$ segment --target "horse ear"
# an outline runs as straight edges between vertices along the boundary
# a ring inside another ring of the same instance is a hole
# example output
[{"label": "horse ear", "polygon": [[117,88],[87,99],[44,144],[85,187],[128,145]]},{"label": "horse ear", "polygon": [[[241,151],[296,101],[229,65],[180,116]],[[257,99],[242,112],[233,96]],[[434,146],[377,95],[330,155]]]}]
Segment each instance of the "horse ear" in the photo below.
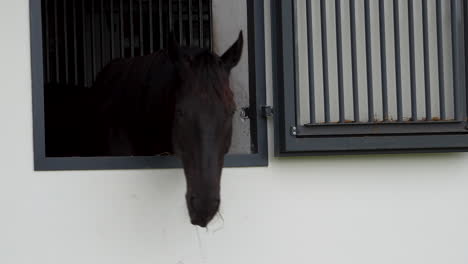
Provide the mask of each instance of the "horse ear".
[{"label": "horse ear", "polygon": [[221,57],[221,59],[229,71],[239,63],[242,54],[243,46],[243,34],[241,30],[240,32],[237,40]]},{"label": "horse ear", "polygon": [[173,62],[177,62],[180,61],[181,57],[181,53],[180,48],[178,44],[172,31],[169,34],[168,53],[170,58]]}]

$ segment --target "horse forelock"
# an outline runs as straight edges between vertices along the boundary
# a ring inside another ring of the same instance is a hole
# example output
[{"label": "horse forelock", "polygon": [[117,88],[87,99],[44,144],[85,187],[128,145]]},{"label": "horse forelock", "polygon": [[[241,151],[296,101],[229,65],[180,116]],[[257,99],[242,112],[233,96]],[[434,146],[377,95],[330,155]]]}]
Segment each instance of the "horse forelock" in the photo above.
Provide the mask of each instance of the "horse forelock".
[{"label": "horse forelock", "polygon": [[187,80],[192,88],[192,92],[208,100],[213,100],[213,97],[221,101],[224,106],[226,111],[232,111],[235,107],[234,95],[230,87],[229,79],[229,75],[222,64],[220,58],[208,51],[205,51],[198,55],[194,60],[192,66],[191,78],[194,80]]}]

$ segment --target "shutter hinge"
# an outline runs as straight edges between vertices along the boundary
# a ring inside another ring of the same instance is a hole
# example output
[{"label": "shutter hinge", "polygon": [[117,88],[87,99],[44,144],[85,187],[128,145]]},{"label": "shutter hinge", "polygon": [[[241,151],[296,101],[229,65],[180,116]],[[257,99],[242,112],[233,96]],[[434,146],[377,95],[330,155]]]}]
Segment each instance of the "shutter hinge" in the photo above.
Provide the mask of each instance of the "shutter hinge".
[{"label": "shutter hinge", "polygon": [[272,106],[262,106],[262,116],[265,118],[272,117],[274,114],[274,110]]}]

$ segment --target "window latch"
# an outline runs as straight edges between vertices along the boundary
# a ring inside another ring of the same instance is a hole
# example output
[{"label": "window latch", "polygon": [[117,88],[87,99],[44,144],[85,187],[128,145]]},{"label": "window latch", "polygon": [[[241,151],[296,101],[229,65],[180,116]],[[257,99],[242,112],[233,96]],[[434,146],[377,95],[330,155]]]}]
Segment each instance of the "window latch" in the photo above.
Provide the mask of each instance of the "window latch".
[{"label": "window latch", "polygon": [[249,107],[245,107],[241,108],[241,110],[240,115],[241,119],[245,120],[253,118],[252,117],[252,109]]},{"label": "window latch", "polygon": [[[241,109],[240,116],[243,119],[251,119],[255,117],[256,115],[256,114],[253,108],[249,107],[244,107]],[[273,116],[274,112],[273,107],[269,106],[262,106],[261,109],[261,113],[264,118],[268,118],[272,116]]]}]

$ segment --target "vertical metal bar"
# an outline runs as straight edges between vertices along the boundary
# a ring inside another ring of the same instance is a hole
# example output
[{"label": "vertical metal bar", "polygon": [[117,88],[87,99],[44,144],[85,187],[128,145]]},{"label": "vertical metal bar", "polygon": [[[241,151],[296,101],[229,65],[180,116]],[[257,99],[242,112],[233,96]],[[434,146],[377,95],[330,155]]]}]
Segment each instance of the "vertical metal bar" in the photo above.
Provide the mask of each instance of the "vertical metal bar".
[{"label": "vertical metal bar", "polygon": [[373,123],[374,119],[374,111],[373,90],[373,77],[372,66],[373,68],[372,61],[372,41],[370,19],[371,19],[370,14],[370,0],[365,0],[365,24],[366,52],[367,80],[368,102],[368,121]]},{"label": "vertical metal bar", "polygon": [[411,104],[412,120],[415,121],[418,119],[417,112],[417,95],[416,91],[415,60],[415,42],[414,37],[415,39],[414,26],[414,5],[413,1],[408,1],[408,16],[409,24],[410,58],[410,76],[411,82],[410,80],[411,86]]},{"label": "vertical metal bar", "polygon": [[110,46],[111,60],[115,58],[114,49],[114,0],[110,0]]},{"label": "vertical metal bar", "polygon": [[454,93],[455,115],[455,119],[459,121],[465,120],[467,114],[466,111],[466,106],[465,73],[465,53],[463,39],[464,41],[463,20],[463,0],[450,0],[451,5],[452,27],[452,33],[453,57],[453,64]]},{"label": "vertical metal bar", "polygon": [[76,2],[76,0],[73,0],[73,35],[74,63],[74,82],[75,86],[78,86],[78,64],[77,45],[77,28],[76,11],[77,7]]},{"label": "vertical metal bar", "polygon": [[431,103],[431,92],[430,73],[430,69],[429,46],[429,33],[428,26],[429,22],[428,17],[428,8],[427,1],[422,1],[423,15],[423,34],[424,64],[425,87],[425,96],[426,116],[426,120],[432,120]]},{"label": "vertical metal bar", "polygon": [[321,12],[321,22],[322,44],[322,50],[323,56],[322,54],[323,64],[323,80],[324,98],[324,102],[325,122],[328,123],[330,122],[330,111],[329,88],[329,75],[328,70],[329,72],[328,61],[328,46],[327,27],[326,4],[326,0],[321,0],[320,4]]},{"label": "vertical metal bar", "polygon": [[174,34],[173,30],[174,32],[173,23],[173,13],[172,8],[173,8],[172,4],[172,0],[168,0],[168,5],[169,25],[170,31]]},{"label": "vertical metal bar", "polygon": [[101,59],[101,63],[99,67],[101,68],[105,65],[105,61],[106,62],[104,57],[106,49],[104,38],[104,30],[105,32],[104,25],[104,20],[105,16],[104,11],[104,0],[101,0],[100,3],[101,14],[100,17],[100,24],[101,28],[100,32],[101,50],[100,55]]},{"label": "vertical metal bar", "polygon": [[335,14],[336,22],[336,30],[337,52],[338,74],[338,85],[339,107],[339,119],[340,123],[345,123],[345,117],[344,96],[343,73],[343,65],[342,42],[342,37],[341,14],[341,0],[335,0],[336,4],[335,6],[336,16]]},{"label": "vertical metal bar", "polygon": [[115,42],[114,44],[115,38],[114,40],[115,36],[114,28],[115,30],[114,17],[115,13],[114,4],[114,0],[111,0],[110,5],[110,24],[111,40],[111,44],[110,42],[111,48],[111,59],[112,61],[115,57]]},{"label": "vertical metal bar", "polygon": [[123,0],[120,0],[120,41],[121,53],[121,57],[124,58],[125,56],[125,46],[124,29],[124,15]]},{"label": "vertical metal bar", "polygon": [[[294,83],[294,67],[290,67],[294,65],[294,50],[291,41],[293,38],[293,21],[291,17],[292,12],[291,8],[293,1],[272,1],[272,12],[277,15],[272,15],[275,30],[272,30],[273,38],[277,41],[273,41],[274,46],[273,50],[278,52],[277,56],[273,56],[273,60],[278,63],[273,63],[274,67],[278,69],[277,73],[281,72],[281,76],[274,76],[279,78],[277,84],[284,85]],[[293,127],[297,127],[297,125],[293,111],[295,110],[295,104],[296,104],[294,95],[290,92],[286,92],[276,98],[278,102],[284,103],[285,114],[284,115],[284,122],[280,133],[284,136],[292,134]],[[275,45],[283,42],[284,45]],[[260,1],[255,1],[255,3],[262,2]],[[291,140],[295,140],[294,136]]]},{"label": "vertical metal bar", "polygon": [[200,48],[203,48],[204,44],[203,38],[204,40],[203,31],[203,5],[202,0],[199,0],[199,36]]},{"label": "vertical metal bar", "polygon": [[67,4],[66,6],[67,1],[64,1],[63,4],[63,15],[64,43],[64,49],[65,69],[65,83],[68,84],[69,78],[69,65],[68,46],[68,37],[67,18]]},{"label": "vertical metal bar", "polygon": [[467,93],[466,86],[468,73],[466,48],[468,29],[468,4],[465,0],[460,3],[462,10],[460,16],[461,16],[460,21],[459,27],[462,32],[461,41],[459,45],[464,58],[458,61],[461,63],[462,68],[460,71],[462,78],[460,85],[463,92],[458,95],[463,97],[462,101],[463,105],[462,113],[464,121],[468,124],[468,116]]},{"label": "vertical metal bar", "polygon": [[192,11],[192,0],[188,0],[188,11],[189,29],[189,46],[192,46],[193,44],[193,28]]},{"label": "vertical metal bar", "polygon": [[139,0],[139,27],[140,45],[140,54],[142,57],[144,53],[144,49],[143,28],[143,15],[142,4],[142,0]]},{"label": "vertical metal bar", "polygon": [[55,54],[56,72],[56,81],[58,84],[60,80],[59,71],[59,45],[58,29],[57,6],[57,1],[59,0],[55,0],[54,3],[54,16],[55,42]]},{"label": "vertical metal bar", "polygon": [[400,49],[401,44],[400,39],[400,28],[399,5],[399,0],[393,0],[394,16],[394,24],[395,28],[394,31],[395,37],[394,35],[395,43],[395,57],[396,85],[397,109],[397,116],[399,122],[403,121],[403,117],[402,96],[402,88],[401,65],[401,47]]},{"label": "vertical metal bar", "polygon": [[388,109],[388,78],[387,68],[386,45],[386,34],[385,11],[385,5],[384,0],[379,0],[379,13],[380,35],[381,57],[381,64],[382,86],[382,98],[383,114],[383,118],[386,122],[389,118]]},{"label": "vertical metal bar", "polygon": [[161,50],[164,46],[164,40],[163,23],[163,12],[162,0],[159,0],[159,10],[158,8],[159,16],[159,32],[160,48]]},{"label": "vertical metal bar", "polygon": [[130,0],[129,3],[129,10],[130,34],[130,49],[131,57],[134,57],[135,53],[134,50],[135,46],[134,39],[134,30],[133,7],[133,0]]},{"label": "vertical metal bar", "polygon": [[213,13],[212,3],[211,1],[207,2],[209,3],[208,7],[209,13],[208,21],[209,25],[209,30],[208,34],[207,34],[209,38],[208,43],[209,46],[207,47],[211,50],[212,50],[213,44],[213,40],[212,36],[213,32],[213,25],[212,21]]},{"label": "vertical metal bar", "polygon": [[149,0],[149,28],[150,46],[150,53],[153,53],[154,49],[154,45],[153,41],[154,37],[153,26],[153,6],[152,4],[153,0]]},{"label": "vertical metal bar", "polygon": [[439,90],[440,117],[441,121],[446,119],[445,91],[445,83],[444,56],[443,35],[443,31],[442,26],[443,28],[442,11],[442,2],[446,0],[437,0],[436,10],[437,28],[438,63],[438,68]]},{"label": "vertical metal bar", "polygon": [[45,30],[44,28],[45,36],[45,51],[46,71],[46,83],[50,82],[50,54],[49,47],[50,49],[49,28],[49,4],[48,0],[44,0],[45,24]]},{"label": "vertical metal bar", "polygon": [[179,42],[182,46],[183,42],[183,29],[182,6],[182,1],[180,0],[178,0],[178,12],[179,30]]},{"label": "vertical metal bar", "polygon": [[87,67],[86,58],[87,54],[86,53],[87,49],[86,44],[86,25],[85,6],[85,1],[81,1],[82,15],[82,27],[83,33],[82,31],[83,37],[82,35],[83,47],[83,85],[86,86],[88,85],[87,78],[88,78]]},{"label": "vertical metal bar", "polygon": [[466,1],[462,1],[461,5],[463,6],[460,20],[462,20],[459,26],[462,31],[463,36],[462,36],[460,45],[459,45],[463,54],[463,60],[461,60],[462,65],[461,65],[463,68],[461,73],[462,75],[462,84],[463,95],[462,95],[464,99],[463,101],[464,109],[463,116],[464,120],[468,121],[467,102],[468,98],[466,97],[467,93],[466,89],[466,85],[468,73],[468,67],[466,67],[467,59],[466,52],[466,48],[468,28],[468,4]]},{"label": "vertical metal bar", "polygon": [[351,48],[352,70],[353,96],[353,100],[354,122],[360,122],[359,105],[359,93],[358,74],[357,55],[356,32],[356,19],[355,4],[355,0],[351,0],[350,5],[350,9],[351,43]]},{"label": "vertical metal bar", "polygon": [[300,95],[299,78],[300,80],[299,71],[299,40],[298,23],[299,25],[298,16],[298,1],[292,1],[292,17],[294,21],[293,26],[294,56],[294,82],[295,110],[296,124],[300,124],[301,120],[301,114]]},{"label": "vertical metal bar", "polygon": [[456,59],[458,55],[457,50],[457,34],[459,34],[460,33],[456,31],[456,27],[457,23],[455,16],[456,14],[455,7],[455,3],[454,5],[455,0],[450,0],[451,20],[452,45],[452,49],[453,51],[452,55],[453,77],[453,84],[454,94],[453,92],[454,100],[454,108],[455,120],[459,120],[460,116],[458,109],[459,109],[458,98],[457,99],[458,92],[458,88],[457,83],[458,79],[458,75]]},{"label": "vertical metal bar", "polygon": [[94,1],[92,1],[91,4],[91,33],[91,48],[92,68],[92,72],[91,81],[94,81],[95,76],[96,72],[97,64],[96,59],[95,40],[95,28],[96,30],[95,23],[95,18],[94,20],[95,12]]},{"label": "vertical metal bar", "polygon": [[310,123],[316,123],[315,102],[315,87],[314,66],[314,53],[313,55],[314,50],[313,35],[312,36],[313,30],[312,9],[312,5],[311,0],[306,0],[307,24],[307,31],[308,53],[308,68],[309,90],[309,101]]},{"label": "vertical metal bar", "polygon": [[[32,118],[34,131],[33,136],[34,141],[33,145],[34,159],[42,162],[47,157],[45,149],[46,151],[45,133],[50,133],[49,131],[45,131],[44,124],[47,120],[44,113],[45,107],[44,96],[45,86],[49,83],[44,83],[43,68],[43,60],[42,53],[44,52],[41,40],[43,39],[42,30],[42,25],[43,27],[41,17],[45,14],[41,13],[43,1],[29,1],[29,6],[30,30],[31,48],[30,52],[31,60],[31,71],[32,101]],[[14,89],[18,87],[6,87],[4,85],[1,89]],[[3,50],[7,52],[10,51],[7,46],[2,46]],[[10,74],[14,72],[5,71],[2,66],[2,72]],[[6,65],[5,58],[2,58],[2,65]],[[7,116],[2,113],[2,118]],[[10,116],[14,118],[14,112]],[[57,126],[61,121],[57,120]],[[7,26],[14,27],[13,24]],[[66,129],[60,131],[67,132]],[[0,75],[4,78],[5,74]],[[11,19],[7,22],[13,22]],[[10,18],[4,15],[2,16],[4,17]],[[68,135],[62,134],[64,137]],[[4,1],[3,3],[8,3]]]}]

